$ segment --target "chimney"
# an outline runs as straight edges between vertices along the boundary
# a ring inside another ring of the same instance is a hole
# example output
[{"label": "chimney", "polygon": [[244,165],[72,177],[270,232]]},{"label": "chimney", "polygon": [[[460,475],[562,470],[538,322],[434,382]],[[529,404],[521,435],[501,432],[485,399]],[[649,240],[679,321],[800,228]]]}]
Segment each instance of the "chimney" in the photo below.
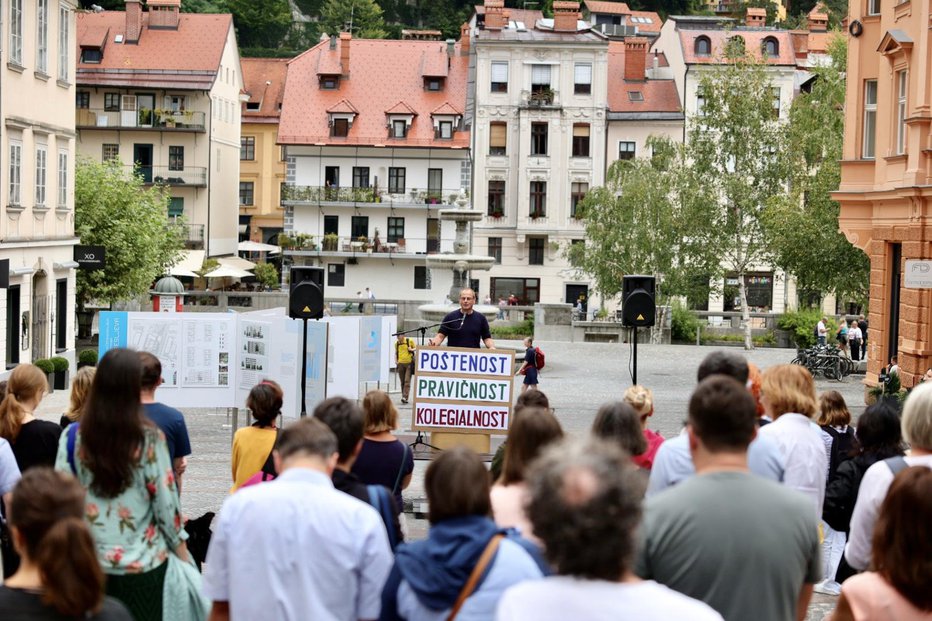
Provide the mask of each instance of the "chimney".
[{"label": "chimney", "polygon": [[125,43],[133,44],[138,43],[141,34],[142,26],[142,11],[141,0],[126,0],[125,5]]},{"label": "chimney", "polygon": [[338,36],[335,34],[330,36],[329,41],[329,49],[332,50],[336,50],[337,48]]},{"label": "chimney", "polygon": [[646,61],[648,49],[648,39],[643,37],[629,37],[624,40],[625,48],[625,58],[624,79],[627,81],[644,81],[646,78]]},{"label": "chimney", "polygon": [[504,14],[504,0],[485,0],[485,29],[494,31],[501,30],[505,25]]},{"label": "chimney", "polygon": [[177,30],[180,19],[180,8],[181,0],[148,0],[147,4],[149,8],[149,27],[152,28]]},{"label": "chimney", "polygon": [[751,7],[747,9],[746,18],[746,26],[754,28],[762,28],[766,26],[766,8],[757,8]]},{"label": "chimney", "polygon": [[460,32],[460,49],[462,55],[466,55],[469,53],[470,45],[471,31],[470,27],[468,23],[464,23],[461,27]]},{"label": "chimney", "polygon": [[823,13],[810,12],[808,16],[808,30],[811,32],[823,32],[827,31],[827,15]]},{"label": "chimney", "polygon": [[554,24],[552,29],[556,32],[577,32],[577,22],[580,17],[579,12],[579,3],[574,1],[556,0],[553,4]]},{"label": "chimney", "polygon": [[447,53],[449,57],[453,57],[455,52],[455,43],[456,43],[454,39],[446,39],[446,47]]},{"label": "chimney", "polygon": [[350,33],[344,32],[339,34],[340,43],[341,65],[342,75],[344,78],[348,78],[350,74],[350,48],[352,37]]}]

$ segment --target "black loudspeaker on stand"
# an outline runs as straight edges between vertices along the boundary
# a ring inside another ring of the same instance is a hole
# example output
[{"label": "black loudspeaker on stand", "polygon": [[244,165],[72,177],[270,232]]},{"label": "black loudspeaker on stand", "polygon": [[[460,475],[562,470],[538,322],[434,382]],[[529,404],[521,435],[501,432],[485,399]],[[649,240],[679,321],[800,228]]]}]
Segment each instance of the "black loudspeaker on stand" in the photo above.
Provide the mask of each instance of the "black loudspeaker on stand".
[{"label": "black loudspeaker on stand", "polygon": [[307,337],[307,323],[309,319],[319,319],[323,318],[324,302],[324,269],[320,267],[300,266],[293,266],[290,271],[291,283],[289,293],[289,317],[303,320],[302,360],[301,383],[301,416],[305,418],[307,414],[306,407]]},{"label": "black loudspeaker on stand", "polygon": [[622,291],[622,326],[633,328],[632,333],[633,360],[632,383],[637,385],[637,327],[649,327],[655,324],[656,309],[655,294],[655,280],[654,276],[639,275],[623,276]]}]

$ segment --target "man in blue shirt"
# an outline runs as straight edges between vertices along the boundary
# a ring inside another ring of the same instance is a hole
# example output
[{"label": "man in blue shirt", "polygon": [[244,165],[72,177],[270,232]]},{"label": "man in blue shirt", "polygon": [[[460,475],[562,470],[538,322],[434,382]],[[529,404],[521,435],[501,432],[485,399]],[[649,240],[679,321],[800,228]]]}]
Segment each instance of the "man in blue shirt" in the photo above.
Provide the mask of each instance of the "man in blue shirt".
[{"label": "man in blue shirt", "polygon": [[278,479],[239,490],[224,501],[208,552],[204,578],[204,594],[213,601],[212,621],[232,619],[274,619],[282,621],[328,620],[351,621],[378,619],[381,607],[381,592],[393,562],[385,527],[376,509],[334,488],[331,477],[338,460],[337,438],[324,423],[310,416],[284,428],[273,453]]},{"label": "man in blue shirt", "polygon": [[187,463],[187,456],[191,454],[191,447],[187,428],[183,415],[179,410],[157,402],[155,398],[155,391],[162,383],[162,368],[159,359],[151,353],[140,351],[139,356],[142,366],[141,390],[140,397],[147,417],[155,423],[165,435],[177,485],[180,495],[182,482],[182,476],[186,469]]},{"label": "man in blue shirt", "polygon": [[473,307],[476,301],[476,295],[473,289],[467,288],[460,291],[460,309],[447,314],[444,318],[437,334],[428,343],[433,346],[439,346],[446,340],[449,347],[480,348],[480,341],[489,349],[494,349],[495,345],[491,335],[488,320],[480,313],[474,311]]}]

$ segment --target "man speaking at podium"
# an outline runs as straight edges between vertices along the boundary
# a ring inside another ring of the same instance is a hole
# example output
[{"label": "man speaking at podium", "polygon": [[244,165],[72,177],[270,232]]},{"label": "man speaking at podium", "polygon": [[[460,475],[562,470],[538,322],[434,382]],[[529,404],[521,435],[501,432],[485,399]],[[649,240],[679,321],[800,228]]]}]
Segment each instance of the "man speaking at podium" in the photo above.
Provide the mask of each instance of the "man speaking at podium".
[{"label": "man speaking at podium", "polygon": [[430,339],[429,346],[440,346],[446,338],[449,347],[480,348],[480,341],[489,349],[494,349],[495,345],[491,335],[488,321],[484,315],[474,311],[473,307],[476,301],[476,293],[470,288],[465,288],[459,293],[460,309],[450,312],[444,317],[437,335]]}]

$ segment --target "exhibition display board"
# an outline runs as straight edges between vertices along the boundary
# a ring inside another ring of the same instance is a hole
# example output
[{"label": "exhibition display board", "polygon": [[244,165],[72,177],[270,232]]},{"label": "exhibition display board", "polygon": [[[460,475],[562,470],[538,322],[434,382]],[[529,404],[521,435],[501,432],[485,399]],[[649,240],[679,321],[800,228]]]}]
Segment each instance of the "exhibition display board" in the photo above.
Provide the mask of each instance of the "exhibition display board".
[{"label": "exhibition display board", "polygon": [[486,434],[505,434],[509,428],[512,409],[514,355],[513,351],[444,347],[420,347],[415,354],[415,373],[412,395],[413,412],[412,429],[422,431]]}]

